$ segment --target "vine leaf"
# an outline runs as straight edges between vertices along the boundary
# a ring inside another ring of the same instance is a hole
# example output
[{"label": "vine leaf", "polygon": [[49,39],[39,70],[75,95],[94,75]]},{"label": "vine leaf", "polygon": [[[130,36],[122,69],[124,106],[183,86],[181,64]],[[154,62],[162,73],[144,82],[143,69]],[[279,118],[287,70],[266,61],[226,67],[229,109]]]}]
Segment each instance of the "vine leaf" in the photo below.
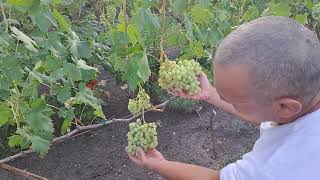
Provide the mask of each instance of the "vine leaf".
[{"label": "vine leaf", "polygon": [[37,43],[29,37],[15,27],[10,27],[11,31],[15,34],[12,36],[16,37],[16,38],[24,43],[26,48],[31,51],[35,52],[39,51],[34,47],[37,46]]}]

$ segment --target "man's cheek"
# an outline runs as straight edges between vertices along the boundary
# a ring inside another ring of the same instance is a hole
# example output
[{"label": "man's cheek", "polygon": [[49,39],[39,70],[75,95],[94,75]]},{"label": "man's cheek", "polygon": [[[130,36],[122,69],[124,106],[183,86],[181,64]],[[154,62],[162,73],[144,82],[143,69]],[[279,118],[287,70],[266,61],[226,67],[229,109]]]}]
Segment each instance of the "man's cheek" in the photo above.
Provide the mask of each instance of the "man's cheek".
[{"label": "man's cheek", "polygon": [[258,115],[258,112],[255,107],[240,105],[233,105],[236,111],[242,114],[249,116],[254,116]]}]

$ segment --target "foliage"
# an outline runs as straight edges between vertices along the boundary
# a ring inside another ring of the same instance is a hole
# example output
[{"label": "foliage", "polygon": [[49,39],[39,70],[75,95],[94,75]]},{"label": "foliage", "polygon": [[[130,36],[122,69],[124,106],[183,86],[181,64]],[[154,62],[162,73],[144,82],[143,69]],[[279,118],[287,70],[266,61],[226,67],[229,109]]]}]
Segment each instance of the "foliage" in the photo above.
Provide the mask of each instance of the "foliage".
[{"label": "foliage", "polygon": [[[261,16],[274,15],[290,17],[318,33],[320,32],[320,4],[318,0],[241,0],[237,1],[223,0],[210,1],[206,0],[78,0],[2,0],[0,5],[1,9],[0,38],[0,127],[6,129],[7,140],[10,146],[34,150],[43,156],[47,153],[54,136],[54,116],[63,119],[59,132],[66,133],[82,119],[81,115],[96,117],[105,118],[100,101],[86,85],[99,77],[99,72],[93,65],[99,64],[129,86],[130,90],[135,90],[141,86],[158,87],[159,66],[167,59],[179,61],[186,59],[193,59],[202,65],[205,73],[211,77],[212,65],[216,49],[225,36],[241,24],[255,19]],[[89,119],[88,123],[94,122]]]},{"label": "foliage", "polygon": [[[69,129],[72,123],[76,123],[75,110],[74,106],[78,104],[86,104],[95,109],[93,116],[105,117],[103,113],[99,100],[94,97],[92,92],[86,87],[86,83],[97,77],[97,70],[85,62],[92,57],[91,50],[87,41],[82,41],[72,29],[69,19],[59,12],[59,6],[67,5],[67,1],[49,0],[44,1],[40,0],[30,0],[26,1],[16,0],[8,0],[1,3],[1,7],[3,14],[0,26],[1,31],[0,36],[1,45],[0,66],[0,126],[8,126],[15,133],[9,135],[8,140],[9,146],[24,149],[32,149],[37,152],[43,157],[47,153],[54,136],[54,123],[52,117],[57,116],[64,119],[61,132],[65,133]],[[19,19],[11,19],[16,16]]]}]

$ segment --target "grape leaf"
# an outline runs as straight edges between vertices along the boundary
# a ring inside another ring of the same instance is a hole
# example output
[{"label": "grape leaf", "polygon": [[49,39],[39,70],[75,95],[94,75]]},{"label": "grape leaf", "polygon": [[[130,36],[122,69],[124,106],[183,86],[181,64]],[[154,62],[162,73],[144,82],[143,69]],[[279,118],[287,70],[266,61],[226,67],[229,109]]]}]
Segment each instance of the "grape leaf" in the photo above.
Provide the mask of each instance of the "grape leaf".
[{"label": "grape leaf", "polygon": [[94,70],[94,71],[98,72],[97,68],[95,68],[86,64],[86,62],[82,60],[78,60],[77,63],[77,67],[81,69],[90,70]]},{"label": "grape leaf", "polygon": [[278,16],[284,16],[289,17],[291,15],[290,11],[291,13],[291,8],[287,5],[285,4],[280,3],[276,4],[273,4],[271,7],[271,11],[273,15]]},{"label": "grape leaf", "polygon": [[70,63],[66,63],[62,66],[64,66],[63,69],[67,74],[68,78],[69,76],[73,81],[77,81],[82,79],[81,72],[76,66],[75,64]]},{"label": "grape leaf", "polygon": [[0,127],[6,124],[13,116],[11,109],[4,103],[1,103],[0,106]]},{"label": "grape leaf", "polygon": [[20,135],[13,135],[7,138],[9,139],[8,144],[10,147],[14,147],[18,146],[22,143],[23,137]]},{"label": "grape leaf", "polygon": [[57,98],[59,102],[63,103],[67,101],[71,96],[71,87],[69,85],[65,83],[63,87],[59,89],[59,90],[57,94]]},{"label": "grape leaf", "polygon": [[299,14],[295,16],[295,20],[301,24],[306,25],[304,24],[308,24],[308,14],[306,13],[304,14]]},{"label": "grape leaf", "polygon": [[23,90],[23,95],[28,96],[26,97],[30,97],[30,99],[36,99],[38,96],[38,88],[39,84],[37,82],[33,81],[32,81],[27,84],[26,85]]},{"label": "grape leaf", "polygon": [[157,31],[161,28],[160,27],[159,17],[152,13],[151,12],[149,9],[139,8],[137,11],[137,13],[134,19],[135,21],[136,26],[141,32],[143,28],[144,29],[148,29],[152,31]]},{"label": "grape leaf", "polygon": [[68,32],[71,31],[71,27],[69,23],[66,19],[66,17],[61,14],[60,13],[57,9],[54,9],[52,13],[55,19],[58,24],[60,29],[64,32]]},{"label": "grape leaf", "polygon": [[63,122],[62,126],[61,127],[61,134],[63,135],[67,133],[68,132],[70,132],[70,128],[72,124],[71,125],[72,120],[70,119],[65,119]]},{"label": "grape leaf", "polygon": [[61,107],[58,113],[59,117],[66,119],[72,120],[75,116],[73,111],[70,109],[68,109],[64,107],[62,109]]},{"label": "grape leaf", "polygon": [[15,6],[30,7],[32,5],[33,1],[34,0],[7,0],[7,2]]},{"label": "grape leaf", "polygon": [[36,152],[39,153],[41,158],[43,158],[48,152],[50,144],[50,141],[42,138],[42,137],[35,135],[33,135],[30,140],[31,140],[32,146],[31,144],[31,148]]},{"label": "grape leaf", "polygon": [[312,10],[313,6],[313,1],[311,0],[305,0],[306,6],[308,9]]},{"label": "grape leaf", "polygon": [[178,13],[180,13],[184,11],[185,11],[186,7],[187,7],[187,3],[186,0],[174,0],[173,5],[173,10]]},{"label": "grape leaf", "polygon": [[91,49],[89,47],[88,42],[84,41],[78,41],[75,40],[71,41],[71,44],[70,51],[75,58],[77,59],[86,58],[90,58],[92,55]]},{"label": "grape leaf", "polygon": [[21,31],[19,30],[15,27],[10,27],[11,31],[15,34],[12,36],[16,37],[16,38],[24,43],[26,48],[31,51],[36,52],[38,51],[35,46],[37,46],[37,43],[32,39],[26,35]]},{"label": "grape leaf", "polygon": [[219,43],[221,42],[224,37],[221,31],[217,29],[214,29],[210,30],[210,31],[208,35],[209,41],[209,42],[212,47],[218,47]]},{"label": "grape leaf", "polygon": [[54,130],[52,120],[50,117],[53,113],[52,109],[48,107],[44,101],[40,99],[37,99],[32,102],[31,107],[32,108],[30,112],[27,115],[25,120],[30,127],[35,130],[40,130],[49,132],[53,132]]}]

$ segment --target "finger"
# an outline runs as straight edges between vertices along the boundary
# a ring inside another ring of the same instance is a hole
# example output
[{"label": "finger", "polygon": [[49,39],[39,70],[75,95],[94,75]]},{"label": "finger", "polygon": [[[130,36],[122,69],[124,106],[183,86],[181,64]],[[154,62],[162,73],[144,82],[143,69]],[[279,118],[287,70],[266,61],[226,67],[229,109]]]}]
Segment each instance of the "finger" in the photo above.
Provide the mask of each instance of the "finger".
[{"label": "finger", "polygon": [[176,92],[178,93],[177,94],[181,97],[186,97],[185,93],[181,90],[180,90]]},{"label": "finger", "polygon": [[146,159],[146,155],[143,149],[139,148],[138,151],[138,156],[141,161],[141,162],[145,162],[147,158]]},{"label": "finger", "polygon": [[139,165],[141,165],[141,161],[138,159],[128,154],[129,159],[133,162]]}]

